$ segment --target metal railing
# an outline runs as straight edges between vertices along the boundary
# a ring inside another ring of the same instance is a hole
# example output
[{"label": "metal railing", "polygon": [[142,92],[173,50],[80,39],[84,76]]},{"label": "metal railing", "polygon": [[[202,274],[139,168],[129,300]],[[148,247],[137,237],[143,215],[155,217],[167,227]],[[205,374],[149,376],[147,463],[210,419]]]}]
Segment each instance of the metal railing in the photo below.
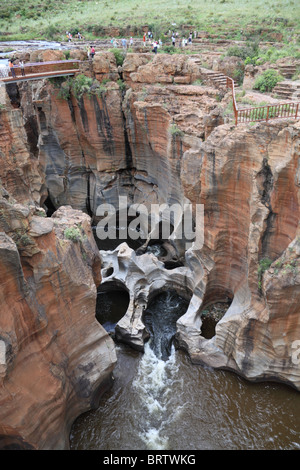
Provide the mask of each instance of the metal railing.
[{"label": "metal railing", "polygon": [[24,71],[25,77],[22,73],[22,70],[19,64],[13,67],[16,77],[13,77],[11,72],[8,66],[0,67],[0,79],[7,79],[5,80],[7,83],[8,79],[14,80],[17,78],[21,78],[26,79],[26,75],[36,75],[49,72],[50,75],[52,71],[53,72],[63,72],[66,68],[68,71],[77,69],[81,61],[76,59],[72,60],[51,61],[43,62],[27,62],[24,66]]},{"label": "metal railing", "polygon": [[300,113],[300,102],[288,102],[275,104],[271,104],[257,107],[253,107],[238,109],[236,101],[235,92],[234,80],[227,76],[226,86],[232,90],[233,108],[234,116],[235,120],[235,124],[242,123],[250,122],[267,121],[270,119],[283,118],[297,118]]}]

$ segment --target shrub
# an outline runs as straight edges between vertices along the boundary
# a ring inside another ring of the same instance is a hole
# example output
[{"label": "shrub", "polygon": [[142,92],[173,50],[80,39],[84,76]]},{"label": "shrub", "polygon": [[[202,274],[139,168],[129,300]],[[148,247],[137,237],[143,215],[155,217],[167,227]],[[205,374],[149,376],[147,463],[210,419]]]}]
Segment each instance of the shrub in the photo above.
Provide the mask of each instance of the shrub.
[{"label": "shrub", "polygon": [[70,58],[70,51],[66,50],[68,51],[64,51],[63,53],[65,57],[66,60],[69,60]]},{"label": "shrub", "polygon": [[[87,94],[90,98],[93,95],[100,97],[106,90],[105,86],[92,78],[86,76],[82,74],[74,78],[70,78],[66,80],[60,85],[60,89],[58,94],[58,98],[68,100],[72,91],[74,97],[78,100],[82,99],[83,94]],[[53,86],[56,86],[55,82]]]},{"label": "shrub", "polygon": [[45,30],[45,34],[46,38],[53,39],[59,32],[58,28],[53,25],[49,25]]},{"label": "shrub", "polygon": [[108,50],[111,52],[115,55],[116,61],[117,66],[122,66],[125,58],[124,53],[120,50],[115,48]]},{"label": "shrub", "polygon": [[264,258],[259,261],[258,275],[258,281],[259,289],[261,289],[262,282],[262,278],[265,271],[271,266],[272,262],[272,260],[268,258]]},{"label": "shrub", "polygon": [[170,54],[174,54],[176,51],[175,47],[172,45],[166,45],[168,46],[163,46],[162,49],[163,52],[166,53]]},{"label": "shrub", "polygon": [[126,86],[123,80],[122,79],[118,79],[117,82],[118,85],[121,91],[124,91],[126,88]]},{"label": "shrub", "polygon": [[[70,80],[66,80],[65,82],[61,84],[59,91],[57,96],[58,96],[59,99],[63,99],[68,100],[70,97],[70,93],[71,89],[70,84]],[[56,86],[55,84],[54,86]]]},{"label": "shrub", "polygon": [[170,129],[169,129],[172,136],[176,137],[177,136],[183,136],[184,134],[184,132],[178,128],[178,127],[174,122],[170,127]]},{"label": "shrub", "polygon": [[268,69],[259,76],[256,80],[254,84],[253,89],[258,90],[262,92],[268,92],[272,91],[276,84],[282,80],[283,80],[283,78],[276,70],[272,69]]},{"label": "shrub", "polygon": [[84,93],[89,93],[90,89],[93,84],[93,79],[82,74],[81,74],[71,81],[71,88],[74,95],[76,99],[80,99]]},{"label": "shrub", "polygon": [[81,233],[78,227],[71,227],[64,230],[64,237],[69,240],[76,242],[80,241],[82,237],[81,238]]},{"label": "shrub", "polygon": [[244,60],[248,60],[253,58],[257,56],[259,51],[259,44],[257,40],[254,40],[254,41],[246,43],[246,46],[233,46],[228,48],[226,55],[229,56],[233,56],[238,57]]}]

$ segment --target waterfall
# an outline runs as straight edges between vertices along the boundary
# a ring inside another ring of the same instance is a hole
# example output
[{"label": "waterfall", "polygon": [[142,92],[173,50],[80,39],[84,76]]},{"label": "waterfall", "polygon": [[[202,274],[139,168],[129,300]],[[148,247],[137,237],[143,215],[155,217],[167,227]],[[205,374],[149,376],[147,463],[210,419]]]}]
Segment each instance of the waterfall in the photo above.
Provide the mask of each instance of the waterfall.
[{"label": "waterfall", "polygon": [[178,365],[176,361],[176,353],[172,340],[176,330],[176,321],[182,314],[186,307],[187,302],[175,293],[167,292],[157,297],[147,311],[145,317],[145,322],[148,326],[151,335],[150,340],[145,346],[145,350],[140,362],[137,375],[133,382],[133,386],[138,398],[136,405],[137,415],[140,419],[140,437],[149,449],[159,450],[168,448],[168,437],[165,430],[171,421],[175,420],[183,407],[172,406],[172,397],[174,386],[178,376]]}]

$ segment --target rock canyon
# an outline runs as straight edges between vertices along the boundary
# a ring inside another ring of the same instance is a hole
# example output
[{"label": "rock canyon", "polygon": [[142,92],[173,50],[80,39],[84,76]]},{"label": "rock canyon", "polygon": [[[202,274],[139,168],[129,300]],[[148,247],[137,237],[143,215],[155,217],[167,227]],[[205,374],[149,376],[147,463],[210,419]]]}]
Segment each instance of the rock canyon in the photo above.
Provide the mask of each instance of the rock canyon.
[{"label": "rock canyon", "polygon": [[[232,99],[231,91],[211,82],[197,55],[177,54],[127,53],[122,66],[118,66],[113,52],[97,52],[93,61],[82,60],[76,80],[83,76],[90,81],[75,93],[69,80],[58,79],[29,81],[0,87],[0,268],[1,272],[0,357],[0,448],[67,449],[71,425],[80,414],[96,406],[111,383],[116,360],[115,339],[142,351],[149,334],[142,317],[147,305],[158,293],[171,287],[189,302],[187,310],[177,321],[175,345],[187,353],[192,363],[232,371],[250,381],[277,381],[300,391],[299,345],[300,336],[300,119],[279,119],[236,126],[225,111]],[[101,219],[98,209],[103,203],[117,207],[120,196],[126,198],[130,206],[150,208],[154,204],[203,206],[203,224],[194,228],[203,232],[203,246],[187,245],[177,236],[158,240],[163,250],[157,255],[150,252],[152,241],[147,236],[136,250],[125,239],[106,252],[97,243],[95,228]],[[129,308],[116,325],[114,339],[95,319],[97,289],[111,290],[124,289],[129,295]],[[226,304],[226,309],[216,323],[214,335],[207,339],[203,334],[203,311],[216,303]],[[61,51],[38,52],[40,61],[59,59]],[[82,51],[72,51],[73,58],[83,59]]]}]

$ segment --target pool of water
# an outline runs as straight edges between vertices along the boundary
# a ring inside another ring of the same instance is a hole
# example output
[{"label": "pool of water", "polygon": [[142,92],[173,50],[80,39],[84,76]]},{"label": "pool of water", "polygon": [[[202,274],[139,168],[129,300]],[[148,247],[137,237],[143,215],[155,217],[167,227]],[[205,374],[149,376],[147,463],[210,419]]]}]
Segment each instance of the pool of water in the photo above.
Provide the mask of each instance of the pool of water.
[{"label": "pool of water", "polygon": [[[168,341],[172,337],[174,321],[180,313],[175,297],[166,295],[158,298],[150,305],[144,319],[151,333],[150,341],[146,344],[144,353],[137,352],[122,344],[116,344],[118,361],[114,374],[114,385],[101,400],[100,407],[79,417],[74,424],[70,436],[70,448],[76,450],[249,450],[285,450],[300,449],[300,393],[287,386],[275,383],[250,383],[233,373],[191,364],[189,358],[183,351],[175,350],[173,345],[167,350],[167,354],[162,354],[161,335]],[[168,317],[168,328],[162,322],[163,317]]]}]

